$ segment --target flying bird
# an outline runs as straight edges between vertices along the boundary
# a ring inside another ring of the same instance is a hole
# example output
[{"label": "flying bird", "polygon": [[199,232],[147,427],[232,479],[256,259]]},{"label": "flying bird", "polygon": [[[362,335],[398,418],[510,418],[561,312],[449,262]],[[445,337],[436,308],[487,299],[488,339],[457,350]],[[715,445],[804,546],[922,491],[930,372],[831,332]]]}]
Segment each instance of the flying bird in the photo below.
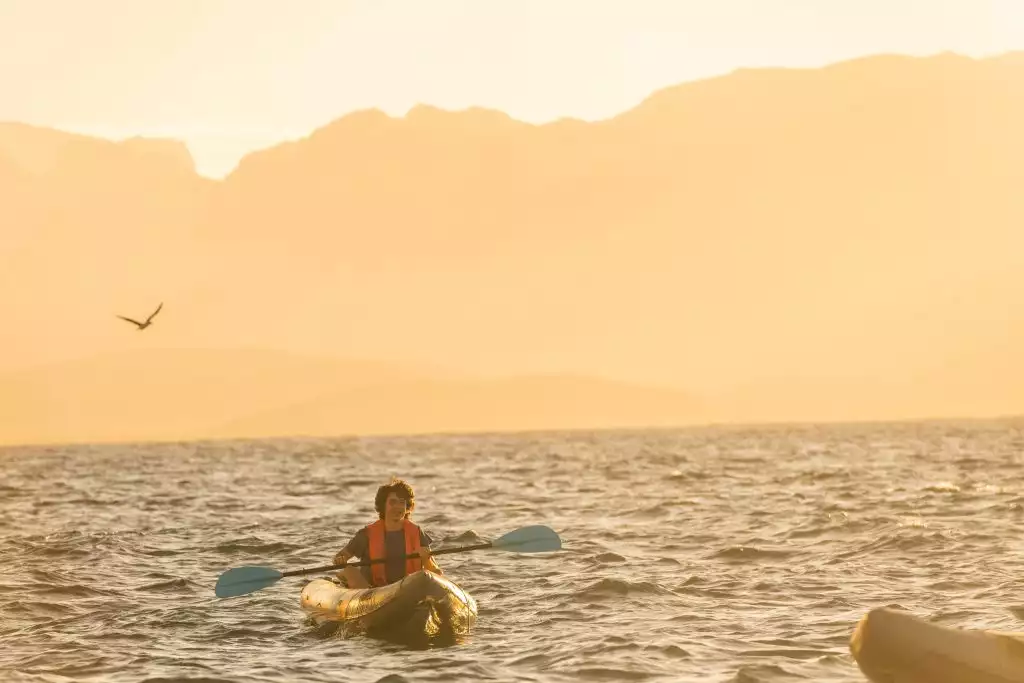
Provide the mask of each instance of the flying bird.
[{"label": "flying bird", "polygon": [[163,304],[162,301],[157,308],[144,322],[140,322],[131,318],[118,315],[117,317],[121,319],[132,323],[136,325],[139,331],[143,330],[150,326],[154,317],[159,313],[162,308]]}]

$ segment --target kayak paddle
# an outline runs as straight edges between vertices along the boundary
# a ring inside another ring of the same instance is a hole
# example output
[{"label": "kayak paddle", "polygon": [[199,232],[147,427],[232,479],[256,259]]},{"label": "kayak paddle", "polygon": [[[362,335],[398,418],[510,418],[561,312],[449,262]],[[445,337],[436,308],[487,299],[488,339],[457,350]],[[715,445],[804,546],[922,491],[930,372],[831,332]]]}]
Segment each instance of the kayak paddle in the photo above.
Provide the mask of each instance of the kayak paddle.
[{"label": "kayak paddle", "polygon": [[[229,569],[219,577],[215,587],[215,595],[220,598],[244,595],[272,585],[284,577],[303,575],[341,569],[348,566],[365,566],[386,561],[384,557],[339,565],[329,565],[307,569],[280,572],[269,567],[257,566],[246,566]],[[486,549],[493,549],[524,553],[550,552],[561,549],[561,540],[556,532],[547,526],[533,525],[520,528],[505,534],[494,541],[468,546],[443,549],[432,551],[431,555],[438,555]],[[407,558],[412,559],[419,558],[419,554],[408,554]]]}]

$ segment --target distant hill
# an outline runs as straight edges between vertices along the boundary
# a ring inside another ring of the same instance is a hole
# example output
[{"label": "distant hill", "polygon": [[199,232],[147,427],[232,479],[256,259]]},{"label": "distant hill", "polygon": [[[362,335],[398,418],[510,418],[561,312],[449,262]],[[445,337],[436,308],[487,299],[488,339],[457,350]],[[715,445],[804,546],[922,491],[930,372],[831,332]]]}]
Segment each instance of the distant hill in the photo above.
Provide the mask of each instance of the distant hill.
[{"label": "distant hill", "polygon": [[287,407],[227,422],[211,433],[218,437],[294,435],[325,436],[344,434],[379,434],[457,432],[492,432],[623,427],[665,427],[698,423],[707,419],[707,408],[681,392],[583,377],[561,376],[426,380],[381,383],[371,386],[350,388]]},{"label": "distant hill", "polygon": [[320,395],[385,382],[408,381],[431,376],[428,370],[421,371],[398,364],[328,360],[259,349],[225,350],[155,349],[102,355],[28,369],[0,376],[0,442],[183,439],[209,434],[220,425],[246,415],[271,410]]},{"label": "distant hill", "polygon": [[700,406],[678,392],[585,378],[553,377],[498,379],[472,378],[428,368],[412,368],[400,364],[334,361],[259,350],[153,350],[100,356],[34,368],[0,377],[0,444],[309,435],[338,436],[349,434],[538,429],[614,426],[645,426],[687,423],[697,417]]},{"label": "distant hill", "polygon": [[[249,154],[223,182],[199,178],[181,145],[166,141],[109,142],[14,124],[0,125],[0,197],[16,198],[0,204],[0,371],[66,359],[167,348],[270,348],[319,357],[395,359],[485,377],[581,376],[677,388],[724,420],[797,419],[819,414],[875,417],[1024,411],[1013,369],[1021,366],[1024,276],[1024,63],[1022,53],[978,60],[945,53],[924,59],[882,54],[814,69],[750,69],[661,90],[622,115],[600,122],[565,120],[536,127],[481,108],[452,113],[421,105],[398,119],[371,110],[349,114],[301,139]],[[140,334],[114,318],[115,313],[144,315],[160,300],[168,303],[157,324]],[[291,410],[283,401],[251,413],[273,415]],[[242,413],[218,425],[245,424]]]}]

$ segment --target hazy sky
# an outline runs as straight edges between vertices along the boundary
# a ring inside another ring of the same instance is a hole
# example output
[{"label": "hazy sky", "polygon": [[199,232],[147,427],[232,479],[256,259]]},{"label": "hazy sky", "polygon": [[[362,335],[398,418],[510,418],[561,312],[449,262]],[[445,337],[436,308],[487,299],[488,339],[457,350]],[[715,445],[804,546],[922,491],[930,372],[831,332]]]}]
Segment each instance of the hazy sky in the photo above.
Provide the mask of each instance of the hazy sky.
[{"label": "hazy sky", "polygon": [[211,0],[0,0],[0,118],[118,137],[136,134],[165,135],[186,139],[202,173],[218,177],[229,171],[246,151],[302,135],[354,109],[376,107],[398,116],[420,101],[449,109],[477,105],[501,109],[522,120],[539,122],[565,116],[596,120],[629,108],[658,88],[747,66],[816,66],[861,55],[884,52],[924,55],[948,50],[978,56],[1024,49],[1024,0]]}]

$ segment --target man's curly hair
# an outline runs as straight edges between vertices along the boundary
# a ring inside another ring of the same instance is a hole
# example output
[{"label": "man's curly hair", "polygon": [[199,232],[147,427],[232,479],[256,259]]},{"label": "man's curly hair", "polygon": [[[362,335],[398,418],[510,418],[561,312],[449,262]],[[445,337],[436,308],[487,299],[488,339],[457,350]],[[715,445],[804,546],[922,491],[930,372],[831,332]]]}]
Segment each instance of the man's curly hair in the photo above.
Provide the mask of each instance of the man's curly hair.
[{"label": "man's curly hair", "polygon": [[378,513],[380,519],[384,519],[387,499],[390,493],[394,493],[407,502],[405,516],[406,520],[410,516],[415,506],[415,498],[413,490],[411,486],[403,480],[396,478],[392,478],[391,482],[378,488],[375,498],[375,508]]}]

